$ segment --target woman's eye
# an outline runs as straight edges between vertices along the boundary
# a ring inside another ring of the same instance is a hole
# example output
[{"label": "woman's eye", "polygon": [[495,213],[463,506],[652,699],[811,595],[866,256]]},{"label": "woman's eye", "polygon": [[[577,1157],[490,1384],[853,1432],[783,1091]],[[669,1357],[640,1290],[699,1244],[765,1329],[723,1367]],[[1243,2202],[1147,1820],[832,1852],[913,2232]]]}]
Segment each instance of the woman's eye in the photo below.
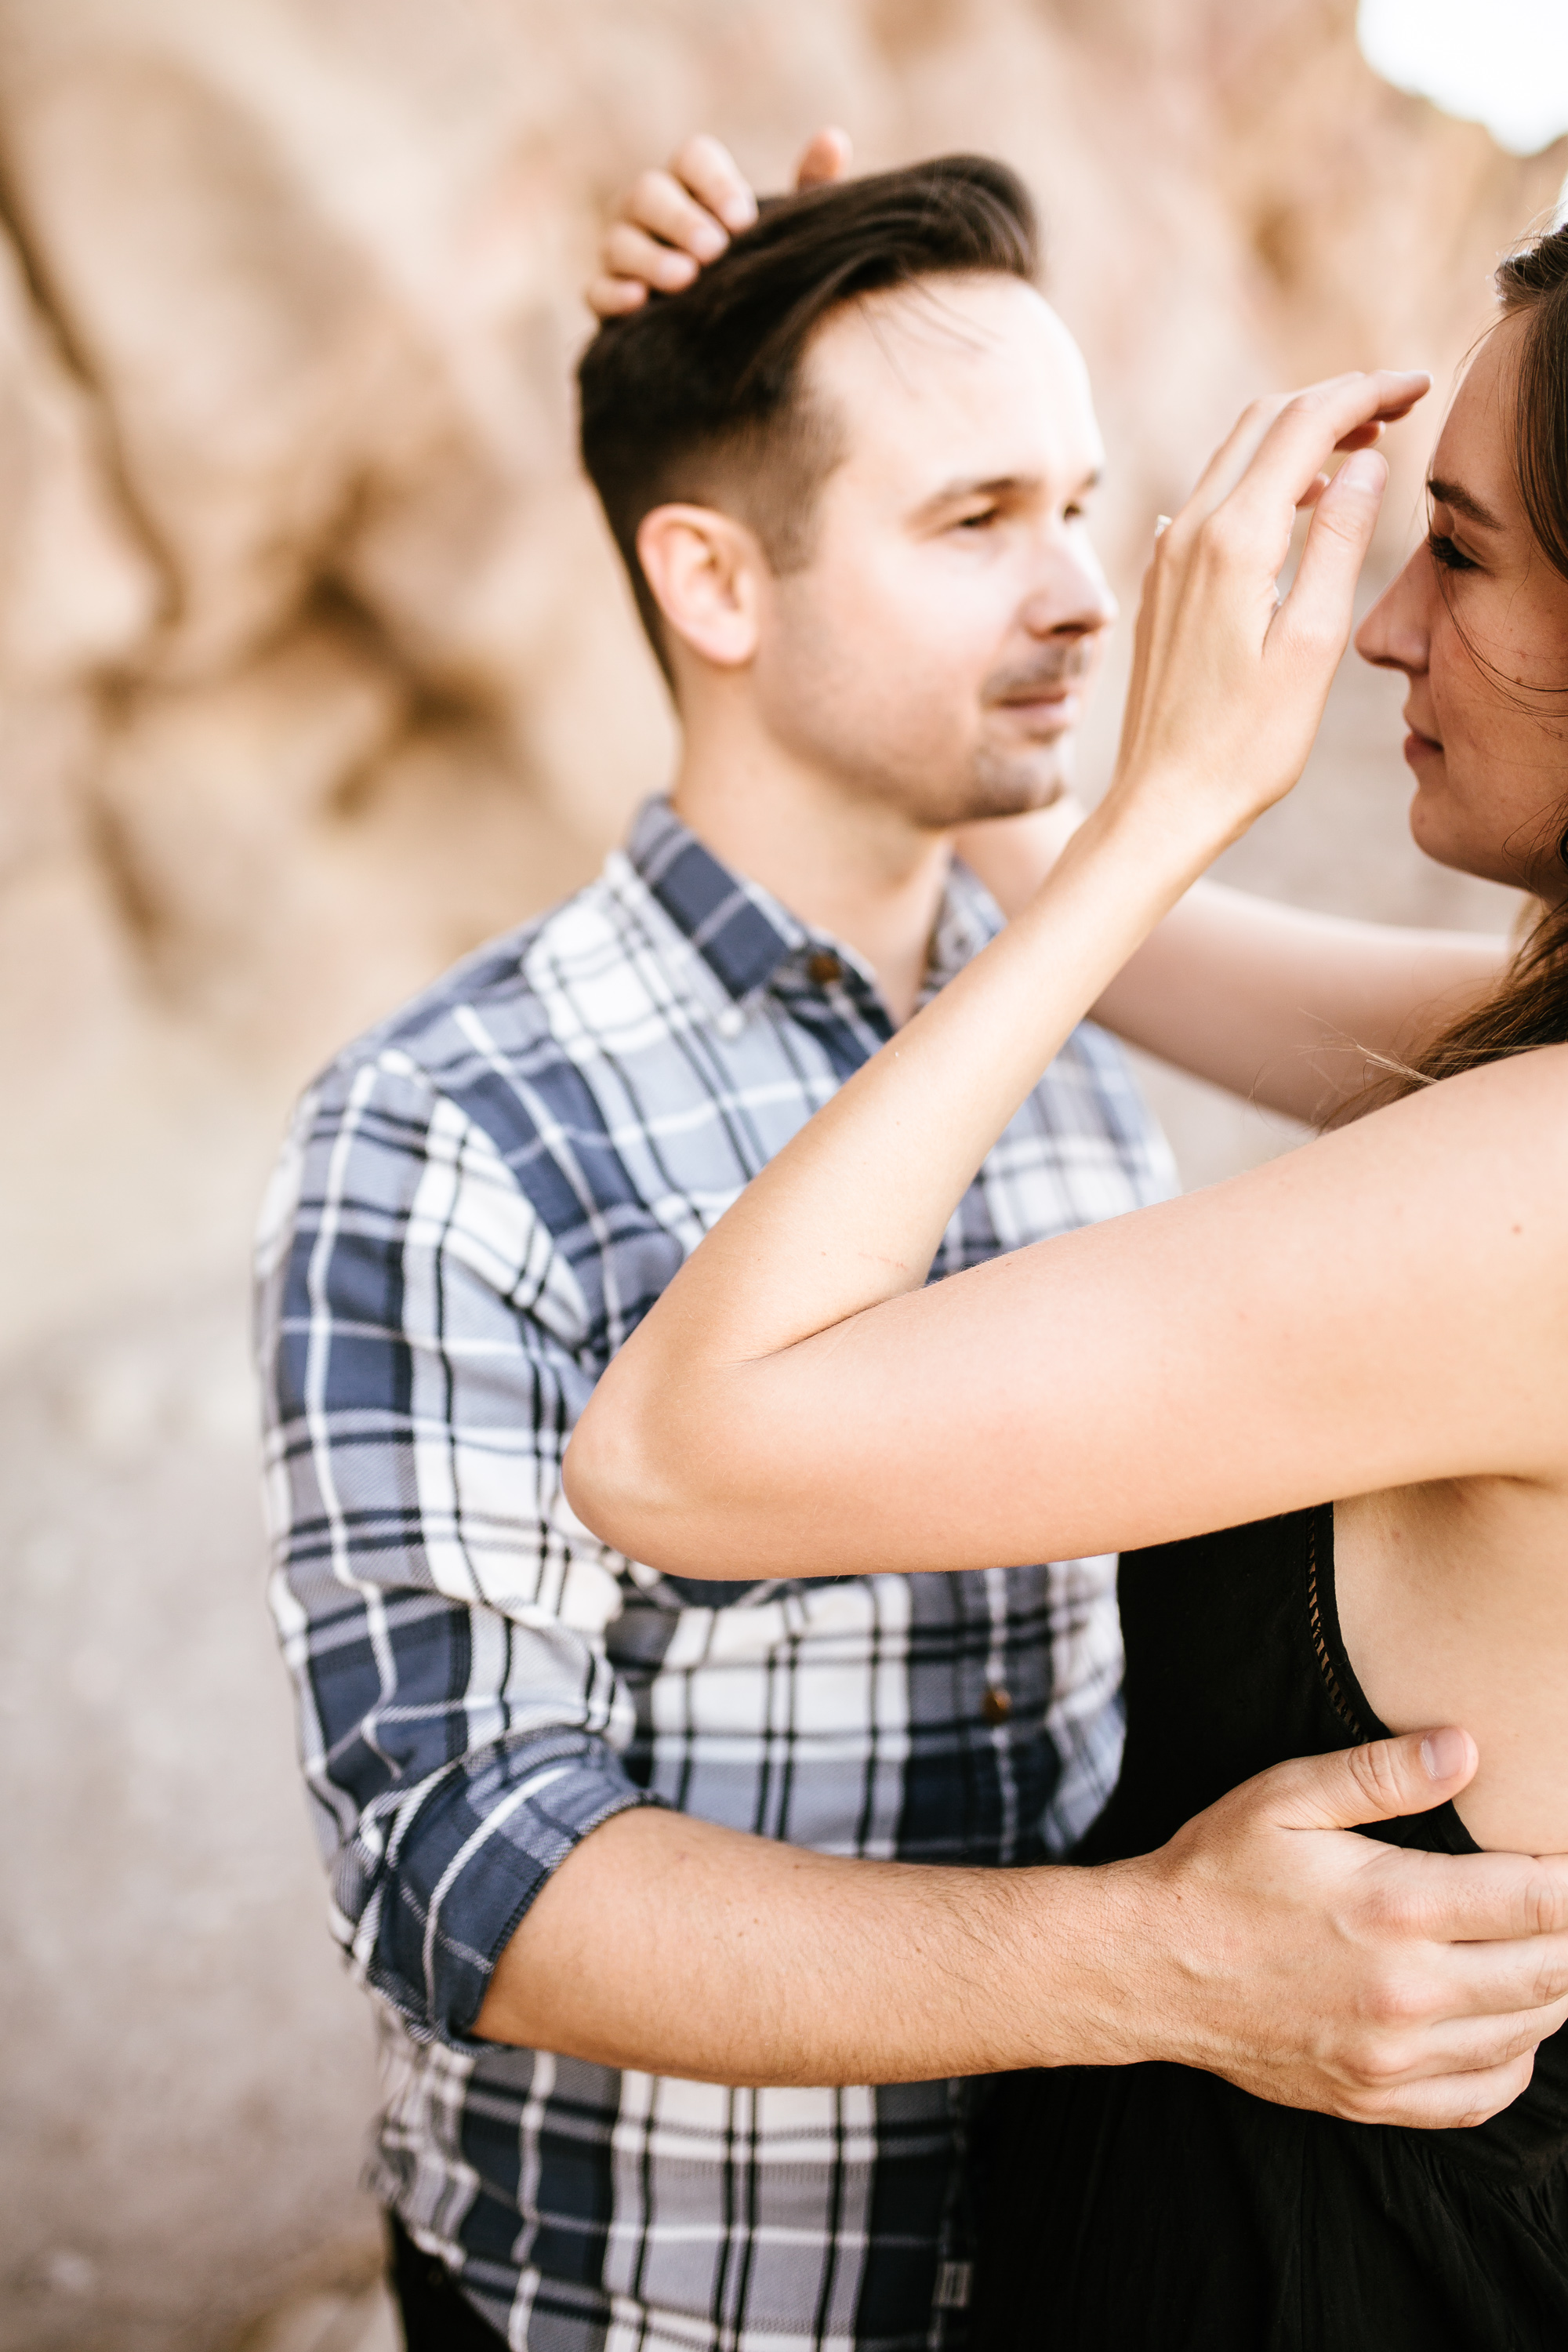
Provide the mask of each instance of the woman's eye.
[{"label": "woman's eye", "polygon": [[1456,572],[1465,572],[1479,568],[1473,560],[1462,553],[1447,535],[1430,530],[1428,533],[1428,546],[1435,562],[1443,568]]},{"label": "woman's eye", "polygon": [[973,530],[984,528],[997,520],[998,509],[993,507],[959,518],[957,528],[966,530]]}]

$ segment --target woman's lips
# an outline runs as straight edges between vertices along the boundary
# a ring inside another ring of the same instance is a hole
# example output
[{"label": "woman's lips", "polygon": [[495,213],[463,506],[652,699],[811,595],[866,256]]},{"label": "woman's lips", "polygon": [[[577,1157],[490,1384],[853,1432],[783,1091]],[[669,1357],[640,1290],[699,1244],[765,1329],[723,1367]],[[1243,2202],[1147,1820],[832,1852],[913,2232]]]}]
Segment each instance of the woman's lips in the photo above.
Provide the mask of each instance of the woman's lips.
[{"label": "woman's lips", "polygon": [[1412,728],[1405,739],[1403,752],[1405,761],[1414,762],[1420,759],[1440,754],[1443,749],[1440,743]]}]

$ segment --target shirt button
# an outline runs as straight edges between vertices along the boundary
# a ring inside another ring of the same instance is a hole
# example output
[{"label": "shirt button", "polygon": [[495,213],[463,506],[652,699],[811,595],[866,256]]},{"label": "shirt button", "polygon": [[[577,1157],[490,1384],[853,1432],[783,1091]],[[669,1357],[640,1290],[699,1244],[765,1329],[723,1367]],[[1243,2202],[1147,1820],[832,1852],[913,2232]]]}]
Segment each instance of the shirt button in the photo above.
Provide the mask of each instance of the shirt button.
[{"label": "shirt button", "polygon": [[720,1034],[727,1040],[732,1040],[739,1037],[745,1026],[745,1014],[741,1007],[733,1005],[725,1008],[718,1014],[715,1024]]},{"label": "shirt button", "polygon": [[1005,1723],[1011,1716],[1013,1704],[1010,1693],[1002,1686],[990,1686],[984,1694],[981,1708],[982,1720],[989,1727],[996,1727]]},{"label": "shirt button", "polygon": [[813,953],[807,961],[806,968],[808,975],[813,982],[824,987],[830,985],[842,978],[844,967],[839,957],[831,951],[823,950]]}]

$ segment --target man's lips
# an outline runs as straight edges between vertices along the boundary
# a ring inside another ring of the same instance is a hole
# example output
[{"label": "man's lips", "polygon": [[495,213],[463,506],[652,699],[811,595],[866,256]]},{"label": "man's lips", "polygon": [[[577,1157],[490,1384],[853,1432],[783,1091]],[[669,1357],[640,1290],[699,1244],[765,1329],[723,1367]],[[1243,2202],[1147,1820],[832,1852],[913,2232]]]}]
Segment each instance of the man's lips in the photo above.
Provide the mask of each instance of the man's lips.
[{"label": "man's lips", "polygon": [[1075,724],[1081,711],[1081,680],[1057,681],[1016,689],[992,698],[992,708],[1015,714],[1021,719],[1033,720],[1057,731]]}]

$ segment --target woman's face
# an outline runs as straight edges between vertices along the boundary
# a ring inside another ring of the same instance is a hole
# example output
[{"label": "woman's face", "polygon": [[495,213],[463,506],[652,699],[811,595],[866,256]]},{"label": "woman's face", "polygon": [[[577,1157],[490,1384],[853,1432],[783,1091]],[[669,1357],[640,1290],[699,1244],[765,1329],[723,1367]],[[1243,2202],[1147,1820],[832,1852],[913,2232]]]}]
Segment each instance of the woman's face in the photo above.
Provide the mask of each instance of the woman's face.
[{"label": "woman's face", "polygon": [[1549,564],[1532,538],[1520,500],[1511,456],[1514,373],[1522,320],[1500,322],[1483,343],[1460,388],[1431,462],[1429,535],[1357,631],[1356,648],[1369,662],[1404,671],[1409,681],[1405,755],[1417,781],[1409,823],[1418,846],[1439,863],[1531,890],[1553,903],[1568,895],[1568,873],[1557,848],[1568,818],[1568,582]]}]

